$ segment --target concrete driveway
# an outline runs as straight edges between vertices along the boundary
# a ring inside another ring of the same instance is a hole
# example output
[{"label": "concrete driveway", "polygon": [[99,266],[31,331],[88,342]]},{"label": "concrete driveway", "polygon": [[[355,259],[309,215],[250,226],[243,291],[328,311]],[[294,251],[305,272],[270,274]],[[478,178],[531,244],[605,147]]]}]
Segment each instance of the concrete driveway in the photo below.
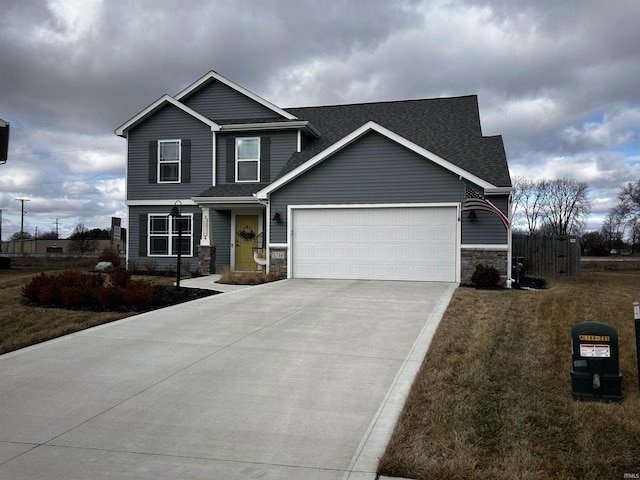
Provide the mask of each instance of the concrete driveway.
[{"label": "concrete driveway", "polygon": [[0,479],[249,479],[374,480],[377,464],[418,367],[455,288],[456,284],[291,279],[223,294],[139,315],[0,356]]}]

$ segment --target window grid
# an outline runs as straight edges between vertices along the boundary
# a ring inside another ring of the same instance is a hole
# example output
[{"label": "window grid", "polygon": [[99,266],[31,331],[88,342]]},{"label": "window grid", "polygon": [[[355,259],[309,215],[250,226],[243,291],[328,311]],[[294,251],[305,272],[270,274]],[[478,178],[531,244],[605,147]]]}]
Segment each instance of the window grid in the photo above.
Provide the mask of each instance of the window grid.
[{"label": "window grid", "polygon": [[181,218],[172,217],[165,215],[149,215],[148,225],[149,223],[148,248],[149,256],[177,256],[179,231],[179,222],[182,221],[182,255],[189,256],[193,256],[193,214],[184,214]]},{"label": "window grid", "polygon": [[181,140],[158,140],[158,183],[179,183],[181,176]]},{"label": "window grid", "polygon": [[236,182],[255,182],[259,181],[260,171],[260,137],[245,137],[236,139]]}]

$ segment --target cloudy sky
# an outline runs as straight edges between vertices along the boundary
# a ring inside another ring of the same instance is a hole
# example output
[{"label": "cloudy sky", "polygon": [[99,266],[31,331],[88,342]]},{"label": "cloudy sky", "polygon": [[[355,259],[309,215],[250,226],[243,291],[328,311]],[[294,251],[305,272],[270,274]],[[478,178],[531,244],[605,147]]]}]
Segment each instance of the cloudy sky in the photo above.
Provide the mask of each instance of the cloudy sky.
[{"label": "cloudy sky", "polygon": [[599,229],[621,186],[640,177],[640,2],[636,0],[393,0],[0,0],[0,117],[12,124],[8,163],[0,166],[0,202],[3,240],[20,230],[20,198],[29,199],[25,204],[24,230],[32,234],[59,229],[60,237],[67,237],[79,222],[90,228],[109,228],[111,215],[126,218],[124,179],[126,142],[112,131],[165,93],[174,95],[211,69],[281,107],[409,99],[478,94],[484,135],[502,134],[512,175],[536,178],[574,178],[589,184],[593,207],[588,229]]}]

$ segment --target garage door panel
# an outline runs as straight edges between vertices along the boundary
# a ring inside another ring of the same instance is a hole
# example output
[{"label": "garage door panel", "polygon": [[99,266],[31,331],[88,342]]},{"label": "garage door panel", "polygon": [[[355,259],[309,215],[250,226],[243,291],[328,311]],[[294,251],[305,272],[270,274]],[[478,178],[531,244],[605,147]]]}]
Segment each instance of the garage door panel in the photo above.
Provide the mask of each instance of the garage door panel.
[{"label": "garage door panel", "polygon": [[295,209],[292,216],[292,275],[299,278],[333,278],[456,281],[457,226],[456,209],[451,207],[390,208]]}]

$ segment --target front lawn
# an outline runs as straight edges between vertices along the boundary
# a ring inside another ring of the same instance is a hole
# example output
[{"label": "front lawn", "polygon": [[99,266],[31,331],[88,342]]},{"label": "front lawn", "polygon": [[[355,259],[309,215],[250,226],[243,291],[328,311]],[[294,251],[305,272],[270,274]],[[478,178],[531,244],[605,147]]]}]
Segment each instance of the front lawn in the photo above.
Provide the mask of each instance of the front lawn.
[{"label": "front lawn", "polygon": [[[48,269],[41,267],[20,267],[0,271],[0,354],[8,352],[91,327],[130,316],[141,312],[135,311],[103,311],[55,308],[48,308],[26,305],[22,296],[22,288],[35,276],[41,273],[54,274],[71,269]],[[152,308],[158,308],[216,293],[212,291],[200,291],[185,288],[178,292],[172,287],[175,277],[150,276],[135,276],[136,279],[143,279],[153,285],[162,295]]]},{"label": "front lawn", "polygon": [[[460,288],[456,291],[434,338],[379,467],[380,474],[418,479],[520,479],[614,479],[637,478],[640,473],[640,405],[632,302],[640,299],[640,271],[586,272],[581,276],[548,278],[549,289],[536,291],[480,290]],[[618,404],[574,401],[571,395],[571,326],[585,321],[602,321],[615,326],[619,332],[620,367],[624,400]]]}]

